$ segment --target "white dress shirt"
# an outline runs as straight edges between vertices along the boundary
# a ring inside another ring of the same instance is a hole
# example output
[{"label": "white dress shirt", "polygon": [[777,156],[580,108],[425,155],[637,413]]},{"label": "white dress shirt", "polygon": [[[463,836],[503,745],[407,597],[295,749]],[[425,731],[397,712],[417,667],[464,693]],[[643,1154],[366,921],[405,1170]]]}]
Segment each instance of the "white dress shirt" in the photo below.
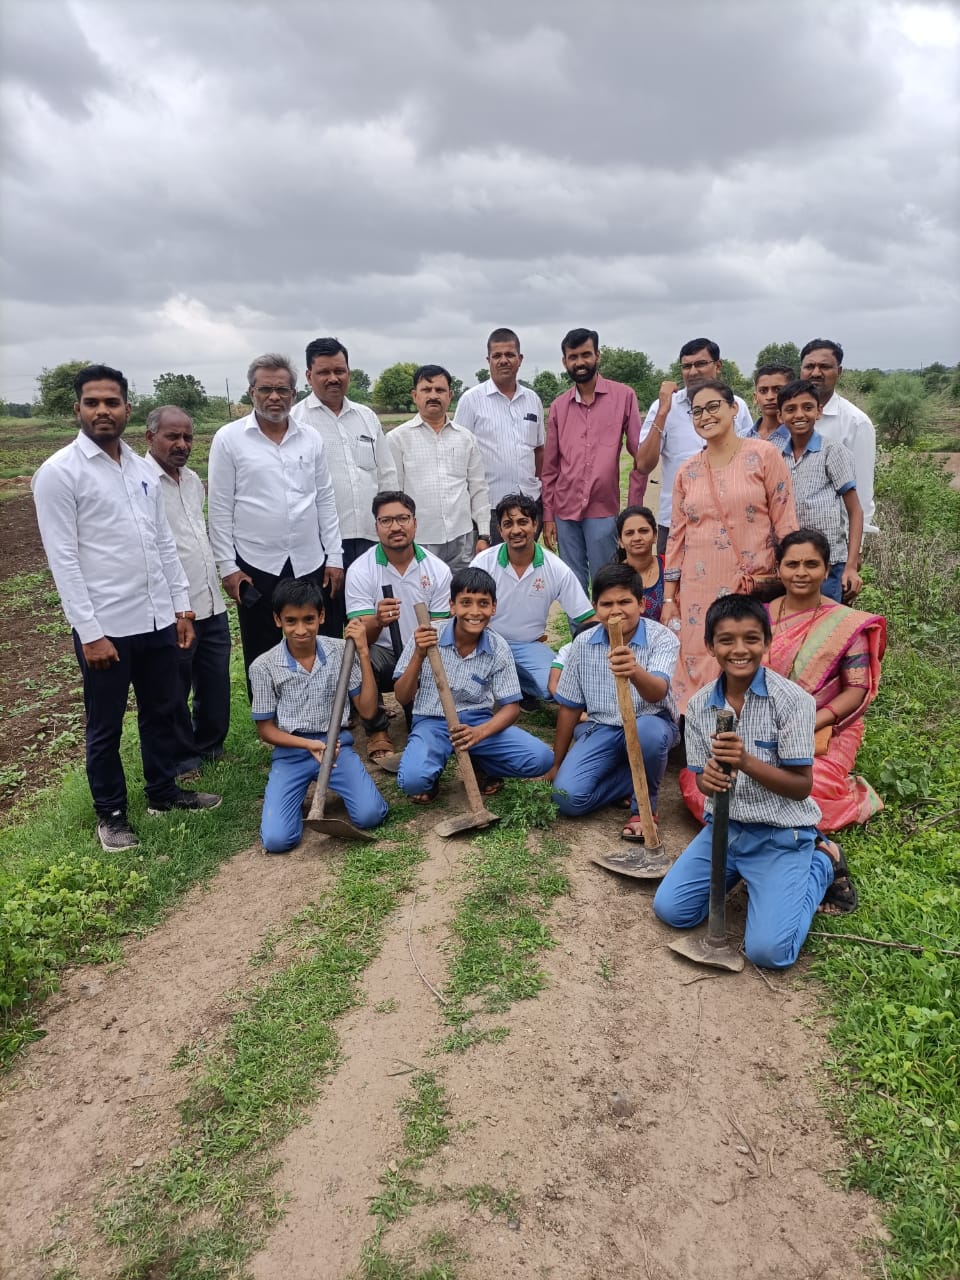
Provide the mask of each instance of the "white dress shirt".
[{"label": "white dress shirt", "polygon": [[[665,421],[660,450],[661,473],[658,522],[662,526],[670,528],[674,482],[681,464],[704,448],[704,441],[697,435],[689,412],[690,406],[687,389],[683,387],[673,394],[671,407]],[[737,411],[735,430],[737,435],[745,437],[752,431],[753,421],[749,408],[741,397],[735,396]],[[660,402],[655,400],[648,410],[641,429],[640,438],[641,443],[649,436]]]},{"label": "white dress shirt", "polygon": [[491,506],[495,507],[505,495],[520,492],[537,500],[541,495],[541,481],[537,475],[534,451],[545,444],[543,406],[538,394],[518,383],[512,400],[498,389],[492,378],[464,392],[457,406],[455,422],[471,431],[479,446],[485,469]]},{"label": "white dress shirt", "polygon": [[378,492],[398,489],[396,468],[378,417],[371,408],[344,398],[342,411],[337,415],[312,393],[292,407],[291,417],[316,429],[322,438],[335,493],[341,538],[360,538],[377,542],[377,533],[371,503]]},{"label": "white dress shirt", "polygon": [[388,432],[387,439],[397,467],[399,489],[415,499],[418,539],[425,544],[442,544],[469,533],[475,524],[480,538],[489,536],[490,508],[487,484],[482,458],[474,436],[465,428],[448,420],[438,433],[418,415]]},{"label": "white dress shirt", "polygon": [[199,621],[226,611],[215,560],[207,533],[204,512],[205,493],[203,483],[197,473],[185,466],[180,469],[179,483],[168,474],[149,452],[143,460],[157,475],[168,521],[176,543],[179,557],[189,583],[190,607]]},{"label": "white dress shirt", "polygon": [[67,620],[84,645],[106,637],[120,637],[148,633],[174,623],[175,613],[191,609],[188,584],[167,519],[155,472],[122,441],[118,464],[81,430],[74,442],[56,452],[41,465],[31,482],[42,541]]},{"label": "white dress shirt", "polygon": [[237,571],[236,555],[266,573],[278,575],[288,557],[297,578],[320,567],[325,558],[329,566],[342,568],[342,549],[334,491],[320,433],[290,418],[282,440],[276,444],[261,430],[254,413],[220,427],[213,437],[208,462],[208,510],[210,539],[221,578]]},{"label": "white dress shirt", "polygon": [[872,520],[875,513],[874,488],[874,475],[876,456],[876,434],[874,425],[868,416],[844,397],[834,393],[822,408],[822,415],[815,428],[825,442],[844,444],[853,455],[857,494],[862,505],[864,517],[864,533],[880,532]]}]

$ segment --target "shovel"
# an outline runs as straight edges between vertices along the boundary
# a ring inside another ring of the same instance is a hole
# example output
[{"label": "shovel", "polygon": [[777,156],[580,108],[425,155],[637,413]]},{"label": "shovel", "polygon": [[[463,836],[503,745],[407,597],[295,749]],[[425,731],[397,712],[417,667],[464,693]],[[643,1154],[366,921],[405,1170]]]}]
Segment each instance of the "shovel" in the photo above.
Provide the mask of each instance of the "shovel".
[{"label": "shovel", "polygon": [[[644,846],[627,854],[596,854],[590,859],[593,863],[623,876],[647,880],[661,880],[673,863],[661,841],[652,812],[641,750],[636,725],[636,718],[628,677],[616,676],[617,693],[634,790],[637,801]],[[617,647],[623,643],[622,628],[619,620],[609,620],[608,628],[611,647]]]},{"label": "shovel", "polygon": [[[725,877],[727,853],[730,791],[724,791],[714,795],[712,828],[711,871],[708,924],[706,930],[681,936],[669,944],[672,950],[699,964],[739,972],[744,968],[744,957],[740,950],[732,947],[727,940],[725,921],[726,885]],[[717,712],[716,733],[730,732],[733,728],[734,718],[731,711],[724,709]],[[730,773],[730,766],[723,765],[724,772]]]},{"label": "shovel", "polygon": [[[400,627],[398,622],[390,622],[389,628],[394,664],[399,660],[403,649]],[[393,775],[398,773],[402,753],[395,752],[389,755],[381,757],[376,763],[379,768]],[[391,585],[384,585],[381,587],[383,599],[395,599],[395,594]]]},{"label": "shovel", "polygon": [[376,840],[371,833],[360,829],[346,818],[332,818],[323,816],[331,772],[336,758],[336,751],[343,714],[346,704],[350,675],[355,654],[355,641],[351,638],[346,638],[342,662],[335,690],[326,742],[326,747],[320,765],[312,805],[304,823],[305,828],[333,837],[370,841]]},{"label": "shovel", "polygon": [[[464,831],[484,828],[498,822],[500,817],[486,808],[479,789],[471,759],[468,750],[455,749],[460,776],[465,788],[470,808],[468,813],[438,823],[434,828],[436,835],[446,838]],[[460,725],[454,701],[437,646],[431,646],[428,650],[428,656],[449,730],[452,734]],[[418,626],[430,626],[429,610],[424,604],[418,602],[415,607]]]}]

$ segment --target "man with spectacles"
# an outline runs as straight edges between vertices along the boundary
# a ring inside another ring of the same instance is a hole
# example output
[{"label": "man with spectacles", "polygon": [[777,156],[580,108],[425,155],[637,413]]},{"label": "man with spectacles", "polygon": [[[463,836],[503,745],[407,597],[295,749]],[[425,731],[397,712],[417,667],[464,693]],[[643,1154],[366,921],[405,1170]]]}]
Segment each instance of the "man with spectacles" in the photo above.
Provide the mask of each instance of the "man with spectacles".
[{"label": "man with spectacles", "polygon": [[[449,618],[451,571],[444,562],[416,542],[416,501],[403,491],[384,491],[376,495],[371,506],[379,542],[347,567],[345,601],[348,619],[361,618],[367,633],[371,661],[381,696],[374,717],[361,720],[366,733],[368,757],[375,762],[396,750],[388,734],[389,721],[381,694],[392,691],[394,670],[402,649],[418,625],[414,611],[416,603],[424,603],[433,619]],[[404,707],[408,730],[411,722],[411,703]],[[391,597],[384,597],[384,586],[393,591]],[[390,631],[394,624],[399,627],[399,637]]]},{"label": "man with spectacles", "polygon": [[338,594],[343,584],[342,550],[334,491],[320,433],[289,416],[296,390],[296,376],[291,362],[284,356],[272,352],[254,359],[247,374],[253,413],[225,425],[214,434],[208,461],[208,514],[210,538],[224,589],[238,605],[241,640],[246,671],[255,658],[280,642],[281,633],[274,620],[271,597],[276,584],[284,578],[311,578],[322,584],[329,597]]},{"label": "man with spectacles", "polygon": [[[690,412],[690,401],[695,390],[707,380],[723,379],[719,345],[708,338],[695,338],[681,346],[679,358],[683,387],[679,388],[673,380],[662,382],[658,399],[650,406],[642,427],[629,490],[629,502],[635,504],[642,501],[646,478],[661,462],[661,475],[658,520],[658,553],[664,555],[670,528],[674,480],[681,464],[703,448],[703,441],[695,432]],[[735,396],[737,411],[735,430],[738,436],[746,436],[752,431],[753,421],[749,408],[741,397]]]}]

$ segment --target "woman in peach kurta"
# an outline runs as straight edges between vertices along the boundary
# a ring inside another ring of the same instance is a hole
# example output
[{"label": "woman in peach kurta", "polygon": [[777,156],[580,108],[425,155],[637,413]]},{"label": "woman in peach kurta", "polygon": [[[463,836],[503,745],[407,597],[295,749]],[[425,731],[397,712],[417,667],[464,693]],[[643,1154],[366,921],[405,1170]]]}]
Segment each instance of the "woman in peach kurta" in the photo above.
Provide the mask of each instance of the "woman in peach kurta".
[{"label": "woman in peach kurta", "polygon": [[660,621],[679,633],[681,651],[671,688],[681,715],[691,694],[718,676],[720,669],[704,645],[704,621],[707,608],[720,595],[751,589],[752,580],[776,574],[774,548],[778,541],[798,525],[788,472],[780,451],[760,439],[742,439],[735,434],[736,403],[731,388],[713,380],[698,387],[690,402],[695,429],[706,447],[681,466],[674,484],[670,537],[666,548],[664,603]]}]

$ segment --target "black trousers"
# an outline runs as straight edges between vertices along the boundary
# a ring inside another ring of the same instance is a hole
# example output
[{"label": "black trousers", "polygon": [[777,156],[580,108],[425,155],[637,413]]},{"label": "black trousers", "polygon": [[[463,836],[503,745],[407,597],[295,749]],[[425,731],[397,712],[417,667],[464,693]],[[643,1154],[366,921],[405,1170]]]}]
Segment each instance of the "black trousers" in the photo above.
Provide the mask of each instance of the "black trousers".
[{"label": "black trousers", "polygon": [[[246,562],[238,556],[236,565],[249,576],[260,595],[260,599],[253,605],[239,604],[238,615],[245,672],[249,673],[250,665],[256,658],[280,642],[282,633],[275,623],[272,602],[273,591],[280,580],[294,578],[289,557],[282,567],[279,574],[270,574]],[[301,576],[322,583],[324,569],[323,565]],[[248,676],[247,681],[248,696],[253,697]]]},{"label": "black trousers", "polygon": [[[322,634],[335,638],[342,638],[347,621],[345,603],[345,589],[343,586],[338,594],[327,600],[324,624],[321,630]],[[350,565],[368,550],[377,544],[372,541],[361,538],[346,538],[342,540],[344,570],[349,569]]]},{"label": "black trousers", "polygon": [[[369,647],[371,661],[379,693],[392,692],[394,687],[394,672],[397,660],[394,656],[392,648],[372,643]],[[361,717],[361,722],[367,734],[388,730],[389,720],[381,695],[374,717],[368,719]],[[402,707],[409,733],[412,723],[412,701]]]},{"label": "black trousers", "polygon": [[131,683],[136,697],[141,756],[148,801],[162,803],[176,796],[175,776],[177,745],[176,725],[183,715],[176,630],[174,623],[158,631],[122,637],[110,637],[120,660],[106,669],[91,668],[86,662],[78,635],[72,634],[82,677],[86,722],[86,769],[95,811],[100,818],[127,811],[127,788],[120,756],[121,734]]},{"label": "black trousers", "polygon": [[230,721],[230,679],[229,670],[231,645],[228,617],[226,612],[194,621],[195,641],[189,650],[178,650],[180,683],[184,705],[188,706],[192,694],[192,709],[188,710],[185,723],[178,726],[177,773],[199,768],[205,760],[221,756]]}]

